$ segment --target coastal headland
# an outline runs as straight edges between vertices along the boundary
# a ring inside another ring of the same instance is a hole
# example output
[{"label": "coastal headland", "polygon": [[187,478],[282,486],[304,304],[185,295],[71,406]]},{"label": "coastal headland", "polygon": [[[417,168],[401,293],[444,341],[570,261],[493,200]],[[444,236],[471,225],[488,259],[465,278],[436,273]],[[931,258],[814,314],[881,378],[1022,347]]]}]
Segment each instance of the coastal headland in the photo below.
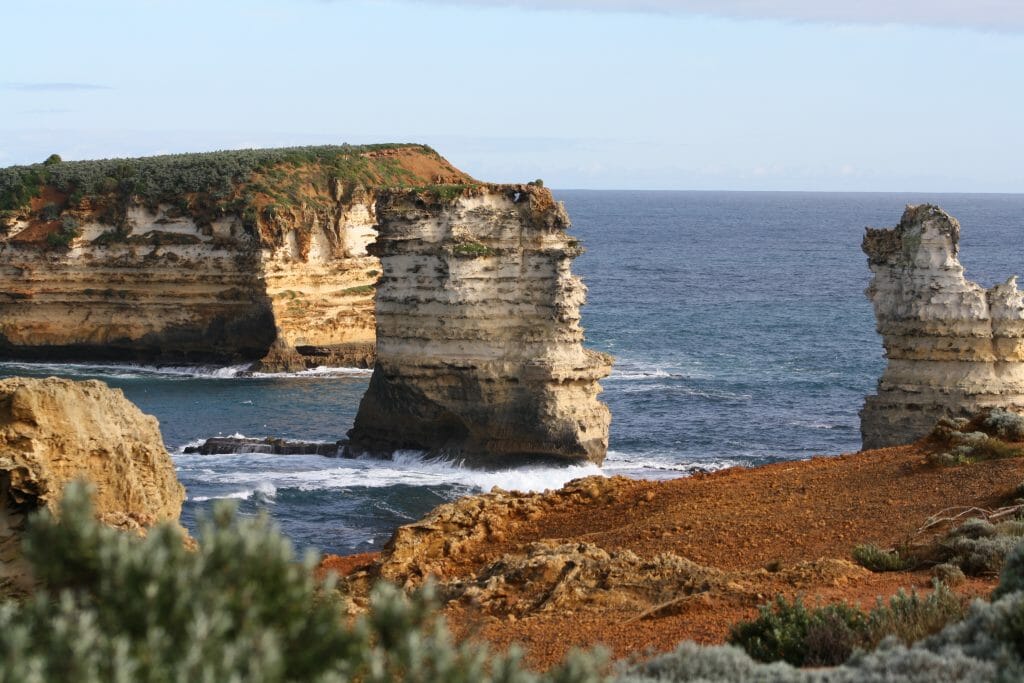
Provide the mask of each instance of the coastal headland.
[{"label": "coastal headland", "polygon": [[[777,596],[800,597],[811,607],[844,602],[866,608],[903,590],[932,591],[932,568],[876,573],[854,563],[852,553],[857,545],[874,544],[882,548],[925,547],[948,533],[953,522],[928,524],[947,517],[962,522],[980,510],[995,510],[1014,501],[1024,474],[1024,461],[1016,457],[956,467],[935,467],[927,461],[928,446],[916,445],[729,470],[665,481],[593,477],[572,482],[561,490],[535,494],[495,491],[441,506],[425,518],[400,529],[383,553],[324,559],[321,569],[341,572],[357,601],[378,577],[412,587],[430,579],[447,599],[444,612],[455,632],[465,638],[481,638],[500,648],[521,643],[531,664],[543,668],[560,661],[571,648],[605,644],[617,658],[669,651],[685,639],[707,644],[724,643],[733,624],[757,615],[757,608]],[[987,597],[998,580],[995,572],[967,579],[951,589],[964,598]]]}]

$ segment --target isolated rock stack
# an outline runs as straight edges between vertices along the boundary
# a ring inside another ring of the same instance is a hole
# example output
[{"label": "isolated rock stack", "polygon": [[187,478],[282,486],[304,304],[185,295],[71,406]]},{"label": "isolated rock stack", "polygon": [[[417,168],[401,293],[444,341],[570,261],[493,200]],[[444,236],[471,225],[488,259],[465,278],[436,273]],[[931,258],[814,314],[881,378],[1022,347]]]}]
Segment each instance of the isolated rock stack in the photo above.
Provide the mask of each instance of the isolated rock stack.
[{"label": "isolated rock stack", "polygon": [[569,224],[564,208],[542,187],[531,185],[461,187],[453,194],[407,191],[385,192],[377,199],[378,241],[369,250],[381,258],[383,274],[377,289],[377,364],[351,433],[353,449],[382,452],[408,447],[464,457],[477,462],[503,463],[518,458],[601,462],[606,454],[610,413],[598,399],[599,379],[610,373],[611,357],[585,349],[579,311],[587,289],[570,271],[570,263],[583,249],[564,233]]},{"label": "isolated rock stack", "polygon": [[868,229],[862,244],[874,276],[866,293],[872,302],[889,362],[880,380],[877,395],[868,396],[860,415],[863,447],[869,449],[911,442],[927,434],[941,416],[971,416],[981,409],[996,407],[1024,412],[1024,301],[1013,277],[987,290],[965,279],[958,259],[959,223],[936,205],[908,206],[898,226],[891,229]]}]

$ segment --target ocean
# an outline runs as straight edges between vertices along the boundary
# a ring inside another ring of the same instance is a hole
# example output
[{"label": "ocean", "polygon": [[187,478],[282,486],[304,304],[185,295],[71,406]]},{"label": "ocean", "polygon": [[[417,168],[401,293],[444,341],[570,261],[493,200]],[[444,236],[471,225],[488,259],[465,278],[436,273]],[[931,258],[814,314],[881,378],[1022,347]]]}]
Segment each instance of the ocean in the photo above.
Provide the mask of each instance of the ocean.
[{"label": "ocean", "polygon": [[337,440],[350,429],[370,372],[354,370],[321,370],[289,375],[240,376],[242,367],[156,368],[126,365],[0,363],[0,374],[100,379],[119,388],[144,411],[156,416],[188,494],[182,520],[191,530],[219,499],[235,499],[242,515],[269,514],[298,548],[345,554],[380,549],[397,526],[417,519],[437,504],[494,487],[523,490],[553,489],[576,477],[597,474],[655,478],[683,476],[690,472],[856,451],[860,446],[858,410],[884,367],[882,347],[864,291],[870,275],[860,247],[864,226],[894,226],[907,203],[935,202],[962,221],[961,258],[970,279],[988,286],[1021,272],[1024,195],[579,191],[554,191],[574,219],[572,232],[588,249],[573,265],[590,290],[583,317],[589,347],[613,353],[618,360],[602,394],[613,414],[608,458],[604,466],[532,467],[494,471],[471,470],[456,462],[428,461],[415,452],[400,452],[392,460],[256,455],[204,456],[182,454],[185,447],[218,435],[270,436],[306,440]]}]

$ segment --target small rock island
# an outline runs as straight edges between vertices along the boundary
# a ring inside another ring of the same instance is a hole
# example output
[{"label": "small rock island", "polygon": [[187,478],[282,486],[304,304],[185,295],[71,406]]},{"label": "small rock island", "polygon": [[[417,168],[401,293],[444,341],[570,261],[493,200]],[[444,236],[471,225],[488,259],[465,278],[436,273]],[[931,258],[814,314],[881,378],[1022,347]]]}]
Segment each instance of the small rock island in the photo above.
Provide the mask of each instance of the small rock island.
[{"label": "small rock island", "polygon": [[968,417],[985,408],[1000,408],[1019,412],[1024,411],[1024,300],[1014,278],[988,289],[965,279],[958,257],[960,230],[959,222],[936,205],[908,206],[898,226],[888,229],[867,229],[862,245],[874,277],[865,293],[872,302],[888,360],[876,394],[867,397],[860,416],[864,450],[909,443],[928,434],[940,417]]}]

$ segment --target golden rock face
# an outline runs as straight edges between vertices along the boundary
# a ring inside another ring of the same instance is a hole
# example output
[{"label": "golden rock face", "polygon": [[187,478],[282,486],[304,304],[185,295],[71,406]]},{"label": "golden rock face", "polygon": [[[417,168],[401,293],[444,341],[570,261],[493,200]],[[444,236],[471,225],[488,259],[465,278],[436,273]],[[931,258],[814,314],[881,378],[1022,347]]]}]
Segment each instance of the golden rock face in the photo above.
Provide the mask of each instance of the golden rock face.
[{"label": "golden rock face", "polygon": [[379,235],[370,252],[380,257],[383,271],[376,299],[377,365],[350,435],[355,450],[382,451],[412,447],[483,462],[508,462],[516,458],[602,461],[608,448],[609,409],[597,399],[600,379],[611,371],[611,357],[584,349],[579,310],[587,291],[568,265],[582,249],[565,231],[569,224],[563,207],[544,188],[528,185],[471,187],[450,198],[427,197],[415,192],[388,191],[377,202]]},{"label": "golden rock face", "polygon": [[987,407],[1024,411],[1024,301],[1014,279],[987,289],[965,279],[958,257],[960,224],[936,205],[908,206],[900,222],[895,228],[867,231],[863,245],[873,276],[866,293],[873,305],[888,360],[876,395],[868,396],[861,412],[863,448],[869,449],[911,442],[929,433],[938,418],[945,416],[970,416]]},{"label": "golden rock face", "polygon": [[96,380],[77,382],[60,379],[9,378],[0,381],[0,583],[25,581],[18,556],[18,542],[27,515],[41,507],[56,512],[65,486],[76,479],[86,479],[95,487],[94,508],[101,521],[119,529],[141,532],[159,522],[178,522],[185,495],[184,487],[179,483],[173,461],[164,446],[156,418],[144,414],[120,392]]}]

